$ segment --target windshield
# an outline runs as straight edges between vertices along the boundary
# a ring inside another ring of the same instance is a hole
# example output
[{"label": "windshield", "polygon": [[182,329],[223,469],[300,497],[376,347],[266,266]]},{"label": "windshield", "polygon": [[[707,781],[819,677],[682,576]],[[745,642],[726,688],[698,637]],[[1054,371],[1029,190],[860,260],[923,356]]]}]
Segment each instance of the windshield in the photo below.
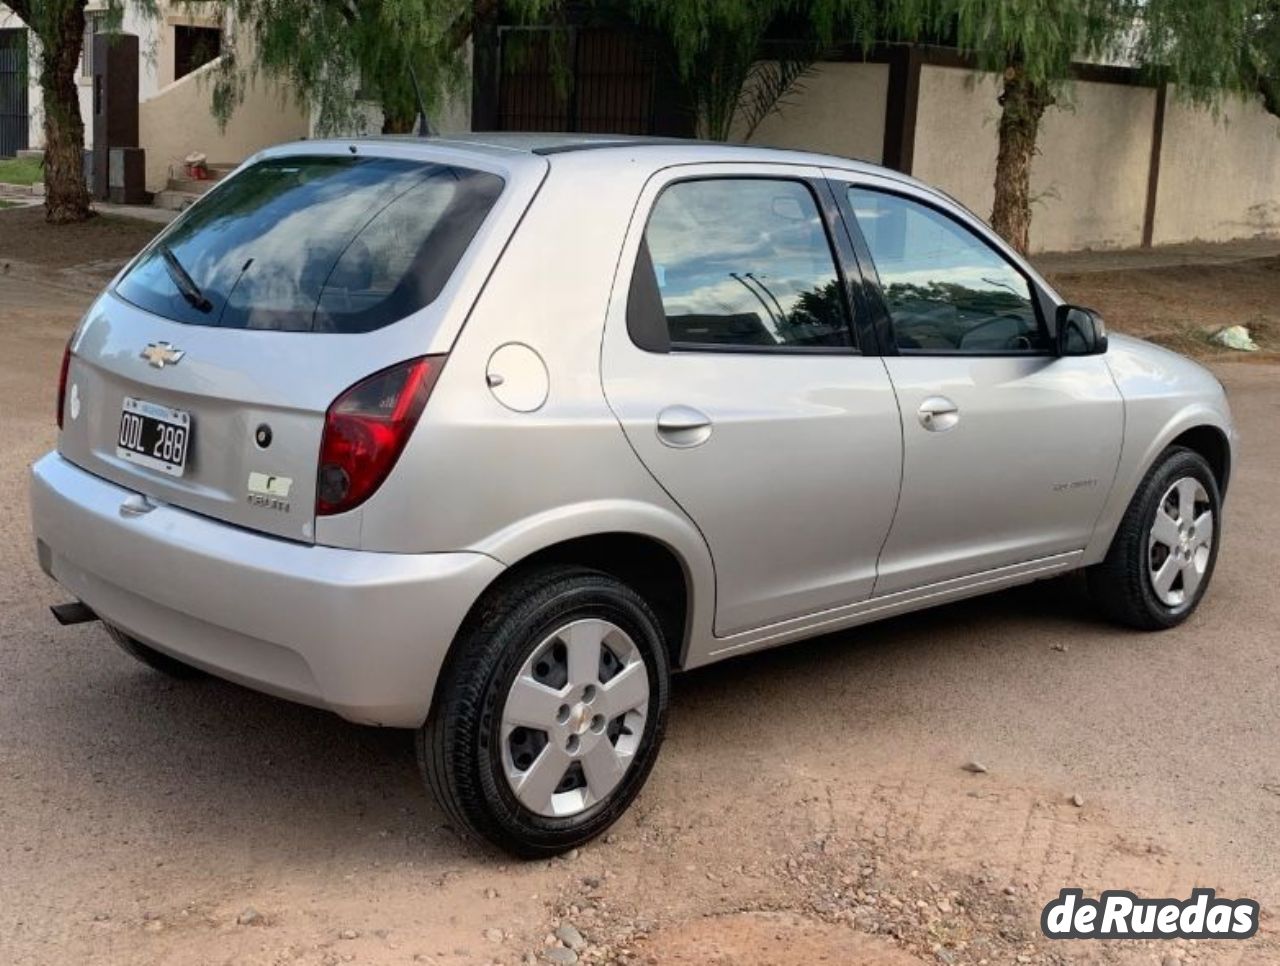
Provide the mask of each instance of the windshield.
[{"label": "windshield", "polygon": [[390,324],[429,304],[439,295],[502,190],[503,179],[490,173],[421,161],[357,156],[301,156],[267,159],[233,176],[173,224],[139,259],[117,286],[118,295],[143,309],[175,321],[207,326],[343,333],[365,332]]}]

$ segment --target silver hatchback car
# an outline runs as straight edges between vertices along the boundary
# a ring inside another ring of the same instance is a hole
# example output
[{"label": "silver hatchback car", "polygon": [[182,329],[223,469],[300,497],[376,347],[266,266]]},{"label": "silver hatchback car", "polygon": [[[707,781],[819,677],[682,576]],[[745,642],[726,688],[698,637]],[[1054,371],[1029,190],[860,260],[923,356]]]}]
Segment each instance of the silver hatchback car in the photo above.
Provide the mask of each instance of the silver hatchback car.
[{"label": "silver hatchback car", "polygon": [[40,565],[77,600],[54,610],[65,621],[100,619],[127,652],[166,673],[207,672],[366,723],[417,729],[420,763],[430,786],[458,825],[528,857],[569,849],[608,828],[643,786],[664,735],[670,672],[1082,568],[1104,612],[1136,628],[1169,628],[1193,612],[1213,572],[1235,436],[1222,386],[1201,367],[1153,345],[1107,335],[1097,315],[1070,305],[972,214],[938,191],[879,167],[818,155],[710,144],[555,136],[302,142],[258,153],[166,230],[110,284],[73,335],[61,368],[58,448],[32,467],[31,500]]}]

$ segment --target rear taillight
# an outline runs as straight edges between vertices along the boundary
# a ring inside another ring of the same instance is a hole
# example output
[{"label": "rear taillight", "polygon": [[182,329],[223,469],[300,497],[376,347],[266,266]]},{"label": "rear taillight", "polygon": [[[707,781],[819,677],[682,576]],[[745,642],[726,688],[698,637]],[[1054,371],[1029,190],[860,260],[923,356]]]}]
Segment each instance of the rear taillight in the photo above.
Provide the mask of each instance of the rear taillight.
[{"label": "rear taillight", "polygon": [[408,361],[379,372],[346,390],[328,409],[322,438],[317,487],[316,511],[318,515],[336,514],[355,508],[371,496],[385,480],[404,448],[424,408],[444,361],[445,356],[429,356]]},{"label": "rear taillight", "polygon": [[61,361],[58,384],[56,422],[60,431],[63,427],[67,385],[69,369],[71,358],[71,341],[69,340],[66,345]]}]

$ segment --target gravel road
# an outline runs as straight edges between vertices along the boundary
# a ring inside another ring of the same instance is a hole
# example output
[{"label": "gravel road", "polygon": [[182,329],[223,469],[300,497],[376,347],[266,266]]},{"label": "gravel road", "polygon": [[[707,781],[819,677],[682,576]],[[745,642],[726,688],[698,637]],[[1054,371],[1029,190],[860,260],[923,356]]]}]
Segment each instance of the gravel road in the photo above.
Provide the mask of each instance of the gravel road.
[{"label": "gravel road", "polygon": [[[1280,516],[1274,509],[1280,470],[1280,365],[1217,364],[1244,434],[1216,581],[1197,617],[1161,636],[1126,633],[1095,621],[1076,580],[1056,580],[740,660],[676,679],[667,746],[645,792],[610,837],[567,859],[520,865],[457,837],[419,784],[408,734],[360,727],[215,680],[174,684],[116,651],[97,625],[57,628],[46,608],[65,598],[36,568],[26,508],[26,467],[53,443],[53,390],[61,344],[90,295],[63,274],[52,280],[19,268],[0,276],[0,487],[12,496],[0,522],[0,961],[7,963],[502,963],[618,960],[643,963],[918,962],[1275,963],[1280,871]],[[1038,910],[1064,886],[1186,896],[1197,883],[1263,901],[1262,931],[1248,943],[1054,944],[1039,938]]]}]

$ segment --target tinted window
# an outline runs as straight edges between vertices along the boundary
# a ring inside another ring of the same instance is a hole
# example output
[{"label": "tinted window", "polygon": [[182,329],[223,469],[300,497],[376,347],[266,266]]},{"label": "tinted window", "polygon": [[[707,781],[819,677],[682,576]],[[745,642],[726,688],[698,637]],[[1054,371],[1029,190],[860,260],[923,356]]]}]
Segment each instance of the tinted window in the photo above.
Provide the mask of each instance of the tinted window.
[{"label": "tinted window", "polygon": [[970,230],[930,207],[890,194],[851,187],[848,196],[875,263],[900,351],[987,353],[1048,351],[1048,340],[1039,321],[1029,282],[1014,266]]},{"label": "tinted window", "polygon": [[408,160],[351,156],[276,158],[259,163],[220,185],[172,226],[118,284],[118,294],[141,308],[180,322],[227,327],[349,333],[372,330],[403,318],[436,299],[504,186],[493,174]]},{"label": "tinted window", "polygon": [[653,207],[636,267],[628,310],[662,313],[671,344],[690,346],[839,347],[852,345],[844,294],[817,204],[806,185],[795,181],[756,179],[724,179],[681,182],[666,188]]}]

